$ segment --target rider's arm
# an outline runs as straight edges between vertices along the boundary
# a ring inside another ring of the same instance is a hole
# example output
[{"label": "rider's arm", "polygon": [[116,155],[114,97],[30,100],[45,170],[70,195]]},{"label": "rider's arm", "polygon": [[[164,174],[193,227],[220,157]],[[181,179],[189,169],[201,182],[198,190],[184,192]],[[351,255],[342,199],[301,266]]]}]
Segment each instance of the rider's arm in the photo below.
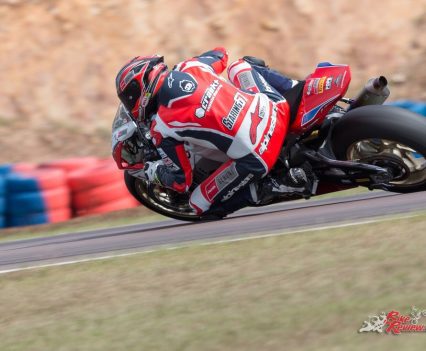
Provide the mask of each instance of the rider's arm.
[{"label": "rider's arm", "polygon": [[224,47],[217,47],[212,50],[206,52],[198,56],[196,56],[177,65],[175,69],[183,71],[187,68],[192,67],[191,63],[195,63],[199,62],[209,66],[213,69],[216,74],[221,74],[225,69],[227,65],[228,61],[228,54]]},{"label": "rider's arm", "polygon": [[153,137],[153,141],[163,161],[164,165],[159,165],[157,169],[157,176],[161,183],[161,184],[178,192],[187,192],[192,182],[192,168],[184,147],[184,143],[176,140],[170,137],[163,137],[159,132],[155,130],[155,124],[153,129],[151,127],[151,133]]}]

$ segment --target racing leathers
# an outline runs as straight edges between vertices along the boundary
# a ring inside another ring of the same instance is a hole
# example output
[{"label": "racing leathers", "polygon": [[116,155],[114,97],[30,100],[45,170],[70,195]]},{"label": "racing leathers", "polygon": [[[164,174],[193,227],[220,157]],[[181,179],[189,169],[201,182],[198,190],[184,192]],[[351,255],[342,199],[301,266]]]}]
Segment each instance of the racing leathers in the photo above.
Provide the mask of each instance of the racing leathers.
[{"label": "racing leathers", "polygon": [[289,120],[289,105],[279,92],[273,87],[246,61],[241,59],[231,65],[228,70],[229,81],[220,76],[227,66],[228,56],[224,48],[216,48],[201,55],[179,63],[166,77],[158,95],[159,108],[153,119],[151,126],[151,134],[153,142],[162,158],[163,163],[157,166],[155,172],[159,183],[178,192],[187,192],[192,184],[192,166],[185,149],[185,143],[208,149],[221,151],[228,159],[195,189],[190,196],[190,205],[198,215],[224,206],[238,193],[244,193],[244,201],[257,201],[255,191],[249,191],[249,184],[267,175],[277,160],[288,128]]}]

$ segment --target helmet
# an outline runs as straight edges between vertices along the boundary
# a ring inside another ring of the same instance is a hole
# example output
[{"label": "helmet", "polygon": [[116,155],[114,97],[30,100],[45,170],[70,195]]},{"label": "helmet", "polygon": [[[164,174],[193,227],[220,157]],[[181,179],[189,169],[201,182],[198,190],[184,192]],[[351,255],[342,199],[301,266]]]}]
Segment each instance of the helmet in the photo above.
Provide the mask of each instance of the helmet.
[{"label": "helmet", "polygon": [[140,122],[144,122],[148,118],[156,111],[157,105],[156,95],[166,74],[167,66],[164,62],[164,56],[153,55],[155,56],[137,56],[123,66],[117,75],[116,80],[116,84],[117,94],[122,103],[135,119]]},{"label": "helmet", "polygon": [[119,169],[139,169],[143,167],[142,140],[141,132],[133,119],[123,104],[120,104],[113,123],[112,130],[112,155]]}]

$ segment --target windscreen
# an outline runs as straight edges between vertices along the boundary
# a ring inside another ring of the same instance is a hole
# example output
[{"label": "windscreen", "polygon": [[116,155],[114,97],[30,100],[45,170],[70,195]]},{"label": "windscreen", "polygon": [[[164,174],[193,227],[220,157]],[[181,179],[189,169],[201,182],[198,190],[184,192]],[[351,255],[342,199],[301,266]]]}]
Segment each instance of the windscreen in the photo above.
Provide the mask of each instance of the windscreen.
[{"label": "windscreen", "polygon": [[118,142],[126,140],[130,138],[135,132],[137,128],[136,124],[130,116],[128,112],[122,104],[120,104],[114,119],[112,127],[112,150]]}]

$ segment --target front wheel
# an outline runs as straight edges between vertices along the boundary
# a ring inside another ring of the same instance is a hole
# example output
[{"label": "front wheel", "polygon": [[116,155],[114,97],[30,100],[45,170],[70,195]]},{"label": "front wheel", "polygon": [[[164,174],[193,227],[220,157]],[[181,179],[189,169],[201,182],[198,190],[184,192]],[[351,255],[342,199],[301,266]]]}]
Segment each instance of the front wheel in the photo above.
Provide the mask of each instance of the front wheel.
[{"label": "front wheel", "polygon": [[189,199],[187,194],[179,194],[174,191],[132,176],[128,171],[124,171],[124,177],[125,183],[130,193],[142,204],[148,208],[162,215],[179,220],[190,221],[199,221],[203,219],[199,216],[195,215],[189,205]]},{"label": "front wheel", "polygon": [[405,193],[426,190],[426,118],[406,110],[389,106],[373,105],[357,108],[349,112],[338,121],[333,130],[332,137],[333,150],[337,158],[341,160],[347,160],[376,165],[388,169],[394,178],[384,187],[390,191]]}]

